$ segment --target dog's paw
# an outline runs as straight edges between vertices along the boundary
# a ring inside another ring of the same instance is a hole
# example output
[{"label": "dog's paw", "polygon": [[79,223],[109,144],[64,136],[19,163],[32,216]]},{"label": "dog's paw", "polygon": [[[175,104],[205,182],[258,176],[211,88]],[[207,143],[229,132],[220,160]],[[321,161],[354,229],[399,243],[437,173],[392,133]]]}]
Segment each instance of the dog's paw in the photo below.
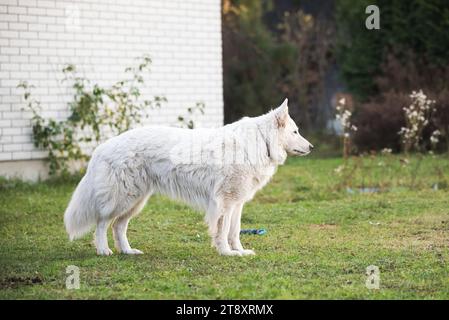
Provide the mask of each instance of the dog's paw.
[{"label": "dog's paw", "polygon": [[109,256],[113,254],[112,250],[108,248],[103,248],[105,249],[97,249],[97,255],[104,256]]},{"label": "dog's paw", "polygon": [[131,249],[124,251],[120,252],[123,254],[134,255],[139,255],[143,254],[143,252],[137,249],[132,249],[131,247]]},{"label": "dog's paw", "polygon": [[251,255],[255,255],[255,252],[252,250],[248,249],[244,249],[239,252],[244,256]]},{"label": "dog's paw", "polygon": [[242,253],[236,250],[225,250],[223,251],[219,251],[220,255],[227,256],[242,256]]}]

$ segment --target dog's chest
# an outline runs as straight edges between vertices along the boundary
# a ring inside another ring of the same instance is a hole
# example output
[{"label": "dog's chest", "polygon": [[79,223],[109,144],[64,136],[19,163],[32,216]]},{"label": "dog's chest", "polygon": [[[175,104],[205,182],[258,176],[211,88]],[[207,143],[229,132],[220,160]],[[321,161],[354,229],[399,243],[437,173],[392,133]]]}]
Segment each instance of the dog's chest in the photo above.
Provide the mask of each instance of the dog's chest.
[{"label": "dog's chest", "polygon": [[253,198],[256,192],[263,188],[270,180],[275,173],[276,171],[276,167],[272,166],[264,168],[260,168],[253,173],[250,184],[251,186],[251,190],[249,190],[248,200]]}]

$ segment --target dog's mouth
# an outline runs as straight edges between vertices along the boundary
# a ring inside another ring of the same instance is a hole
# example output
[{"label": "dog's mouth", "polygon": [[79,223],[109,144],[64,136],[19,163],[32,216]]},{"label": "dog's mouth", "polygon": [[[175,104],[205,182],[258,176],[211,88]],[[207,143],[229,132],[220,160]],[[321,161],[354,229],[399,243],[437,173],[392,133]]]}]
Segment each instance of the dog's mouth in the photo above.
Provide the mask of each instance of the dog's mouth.
[{"label": "dog's mouth", "polygon": [[296,149],[293,149],[294,154],[300,156],[304,156],[310,153],[310,151],[306,152]]}]

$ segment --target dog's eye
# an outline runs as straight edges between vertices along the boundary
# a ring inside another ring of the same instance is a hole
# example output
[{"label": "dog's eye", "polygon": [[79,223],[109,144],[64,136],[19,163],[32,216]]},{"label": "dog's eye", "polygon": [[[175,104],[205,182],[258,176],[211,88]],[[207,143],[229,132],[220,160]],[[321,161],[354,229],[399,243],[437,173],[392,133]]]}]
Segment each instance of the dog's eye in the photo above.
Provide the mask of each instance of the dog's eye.
[{"label": "dog's eye", "polygon": [[299,134],[298,130],[296,130],[292,133],[296,134]]}]

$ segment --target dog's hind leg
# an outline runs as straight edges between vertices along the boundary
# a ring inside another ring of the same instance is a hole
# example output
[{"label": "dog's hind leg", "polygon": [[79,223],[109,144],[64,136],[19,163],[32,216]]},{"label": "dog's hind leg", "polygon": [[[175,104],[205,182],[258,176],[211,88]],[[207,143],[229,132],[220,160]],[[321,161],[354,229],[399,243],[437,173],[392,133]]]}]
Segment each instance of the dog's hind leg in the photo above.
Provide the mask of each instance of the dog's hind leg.
[{"label": "dog's hind leg", "polygon": [[211,200],[205,216],[205,221],[208,226],[208,230],[211,237],[212,241],[211,245],[214,246],[215,245],[214,240],[216,238],[218,230],[218,221],[220,217],[218,210],[218,205],[216,200]]},{"label": "dog's hind leg", "polygon": [[97,221],[97,225],[95,233],[95,242],[96,250],[98,255],[105,255],[107,256],[112,255],[112,250],[109,248],[107,236],[107,231],[111,221],[111,218],[107,217],[109,218],[101,218]]},{"label": "dog's hind leg", "polygon": [[243,203],[239,203],[239,204],[235,206],[232,213],[230,229],[229,233],[228,238],[229,243],[232,249],[239,251],[243,255],[253,255],[256,253],[252,250],[244,249],[240,241],[241,220],[241,216],[243,207]]},{"label": "dog's hind leg", "polygon": [[114,222],[112,227],[114,240],[116,249],[121,253],[126,254],[143,254],[141,250],[131,248],[127,238],[127,230],[130,219],[141,211],[145,205],[149,197],[148,195],[142,199],[135,205],[129,210],[122,215],[118,216]]}]

